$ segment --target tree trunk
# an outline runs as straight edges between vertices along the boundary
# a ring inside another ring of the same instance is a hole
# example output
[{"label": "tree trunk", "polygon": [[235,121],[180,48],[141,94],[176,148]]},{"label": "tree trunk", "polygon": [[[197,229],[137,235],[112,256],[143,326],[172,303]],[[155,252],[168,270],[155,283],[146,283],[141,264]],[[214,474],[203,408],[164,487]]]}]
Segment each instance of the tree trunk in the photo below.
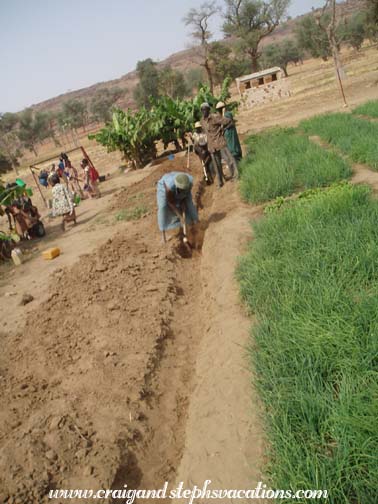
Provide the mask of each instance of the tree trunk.
[{"label": "tree trunk", "polygon": [[15,172],[15,173],[17,177],[19,173],[18,168],[16,164],[13,160],[12,158],[11,161],[12,167]]},{"label": "tree trunk", "polygon": [[287,77],[288,77],[287,66],[288,65],[282,65],[282,67],[281,67],[284,73],[284,76]]},{"label": "tree trunk", "polygon": [[340,58],[339,49],[339,45],[336,34],[337,25],[336,22],[336,0],[332,0],[332,15],[330,23],[328,26],[326,31],[331,48],[333,57],[336,74],[337,79],[340,91],[343,101],[345,108],[347,105],[346,98],[344,92],[342,81],[343,74],[344,74],[341,63]]},{"label": "tree trunk", "polygon": [[251,65],[252,73],[258,72],[259,70],[259,66],[258,62],[259,58],[259,53],[258,55],[257,49],[251,48],[247,51],[247,52],[251,60]]},{"label": "tree trunk", "polygon": [[172,142],[174,142],[175,148],[178,153],[181,149],[181,147],[177,139],[176,139]]},{"label": "tree trunk", "polygon": [[214,85],[212,72],[210,67],[208,59],[206,59],[203,65],[207,73],[208,80],[211,93],[213,93]]}]

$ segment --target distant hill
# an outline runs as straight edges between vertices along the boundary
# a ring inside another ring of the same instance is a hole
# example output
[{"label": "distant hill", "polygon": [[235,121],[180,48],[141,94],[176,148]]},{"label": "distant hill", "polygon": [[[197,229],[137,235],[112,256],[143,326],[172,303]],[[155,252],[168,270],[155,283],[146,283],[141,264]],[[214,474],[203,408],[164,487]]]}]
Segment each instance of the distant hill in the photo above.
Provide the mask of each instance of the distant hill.
[{"label": "distant hill", "polygon": [[[99,89],[117,87],[127,90],[124,98],[117,103],[121,108],[134,108],[133,91],[139,81],[135,70],[117,79],[101,82],[85,88],[65,93],[31,106],[36,110],[51,111],[59,110],[64,102],[70,99],[90,100]],[[198,66],[196,62],[196,49],[192,48],[176,52],[157,64],[161,67],[169,65],[173,68],[181,71],[185,73],[191,68]],[[295,18],[288,20],[276,29],[273,34],[265,38],[262,43],[262,46],[277,42],[284,38],[294,36],[294,28],[298,21],[308,14],[304,14]],[[339,3],[349,16],[361,8],[364,4],[364,0],[347,0],[349,1]],[[224,40],[225,43],[232,43],[232,40]]]}]

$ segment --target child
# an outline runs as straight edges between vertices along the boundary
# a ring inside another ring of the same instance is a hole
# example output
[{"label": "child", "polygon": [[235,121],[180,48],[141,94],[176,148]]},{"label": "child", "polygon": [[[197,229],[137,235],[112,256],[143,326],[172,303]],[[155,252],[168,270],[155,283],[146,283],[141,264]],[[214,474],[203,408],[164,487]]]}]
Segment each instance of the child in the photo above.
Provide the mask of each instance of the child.
[{"label": "child", "polygon": [[84,189],[88,190],[92,196],[97,198],[102,197],[98,186],[99,182],[99,174],[92,164],[90,166],[88,159],[84,158],[81,163],[82,168],[84,169],[85,179],[84,178],[85,184]]}]

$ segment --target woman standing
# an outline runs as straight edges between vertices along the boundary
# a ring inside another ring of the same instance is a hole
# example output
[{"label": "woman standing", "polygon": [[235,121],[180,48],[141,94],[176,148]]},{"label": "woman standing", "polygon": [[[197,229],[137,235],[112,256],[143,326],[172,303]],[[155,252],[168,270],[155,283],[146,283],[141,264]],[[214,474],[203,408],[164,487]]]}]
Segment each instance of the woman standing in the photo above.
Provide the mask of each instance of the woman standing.
[{"label": "woman standing", "polygon": [[53,216],[62,216],[62,221],[61,225],[64,232],[65,229],[65,223],[73,221],[76,226],[76,217],[75,210],[71,196],[66,186],[60,182],[59,176],[57,174],[53,174],[50,179],[50,182],[52,186],[52,191],[53,199],[52,206]]}]

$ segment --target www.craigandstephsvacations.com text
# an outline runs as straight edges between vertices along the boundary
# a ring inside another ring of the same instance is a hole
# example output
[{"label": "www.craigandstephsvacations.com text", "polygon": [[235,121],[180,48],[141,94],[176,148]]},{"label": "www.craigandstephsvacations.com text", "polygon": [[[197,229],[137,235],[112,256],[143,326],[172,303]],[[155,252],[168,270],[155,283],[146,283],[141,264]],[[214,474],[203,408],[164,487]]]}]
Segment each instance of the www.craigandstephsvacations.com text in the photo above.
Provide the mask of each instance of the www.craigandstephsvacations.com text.
[{"label": "www.craigandstephsvacations.com text", "polygon": [[49,492],[49,499],[106,499],[110,498],[115,499],[125,499],[126,504],[133,504],[136,499],[175,499],[182,500],[187,504],[192,504],[199,499],[224,499],[247,499],[251,500],[268,499],[328,499],[328,491],[319,489],[279,490],[270,489],[260,481],[254,489],[211,489],[211,480],[206,480],[202,487],[195,485],[191,488],[184,488],[184,482],[180,482],[178,486],[169,490],[167,481],[162,488],[149,490],[143,489],[129,489],[125,484],[123,489],[102,489],[98,490],[88,489],[56,489]]}]

